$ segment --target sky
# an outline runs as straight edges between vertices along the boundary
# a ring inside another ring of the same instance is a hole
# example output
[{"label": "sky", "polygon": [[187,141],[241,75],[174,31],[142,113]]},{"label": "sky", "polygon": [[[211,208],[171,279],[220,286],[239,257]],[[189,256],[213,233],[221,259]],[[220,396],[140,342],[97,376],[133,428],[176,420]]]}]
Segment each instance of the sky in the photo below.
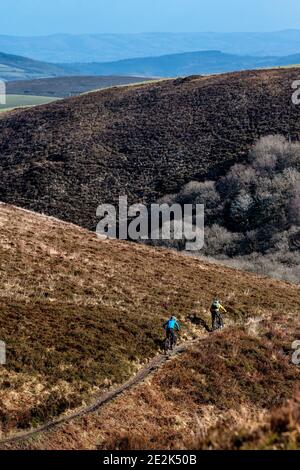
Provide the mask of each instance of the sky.
[{"label": "sky", "polygon": [[150,32],[201,32],[205,31],[226,32],[251,32],[274,31],[289,29],[300,29],[300,0],[145,0],[0,0],[0,34],[33,36],[60,33],[82,34],[87,33],[127,33]]}]

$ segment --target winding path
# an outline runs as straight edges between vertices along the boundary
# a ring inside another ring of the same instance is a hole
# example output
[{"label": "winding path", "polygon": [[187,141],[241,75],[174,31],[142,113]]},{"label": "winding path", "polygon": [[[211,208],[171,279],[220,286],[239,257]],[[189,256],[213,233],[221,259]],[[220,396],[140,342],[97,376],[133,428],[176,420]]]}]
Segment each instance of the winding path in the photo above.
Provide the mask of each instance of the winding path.
[{"label": "winding path", "polygon": [[116,398],[127,390],[140,383],[152,372],[157,369],[167,361],[171,357],[173,357],[185,351],[199,340],[192,341],[188,341],[176,347],[169,355],[163,354],[158,355],[153,358],[135,375],[123,384],[114,389],[104,393],[97,398],[89,405],[81,408],[68,415],[57,418],[36,428],[15,434],[0,441],[0,445],[22,441],[41,433],[48,431],[58,426],[69,422],[84,415],[94,412],[100,408],[100,407]]}]

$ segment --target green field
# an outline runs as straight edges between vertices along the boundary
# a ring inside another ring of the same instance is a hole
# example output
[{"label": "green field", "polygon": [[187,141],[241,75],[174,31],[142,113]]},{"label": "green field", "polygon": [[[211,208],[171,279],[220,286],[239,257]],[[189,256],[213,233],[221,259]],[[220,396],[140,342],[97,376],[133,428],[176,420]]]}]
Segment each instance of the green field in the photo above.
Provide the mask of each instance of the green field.
[{"label": "green field", "polygon": [[6,104],[0,104],[0,112],[7,111],[15,108],[31,106],[36,106],[36,105],[48,103],[56,100],[58,98],[39,96],[34,96],[20,95],[8,94],[6,97]]}]

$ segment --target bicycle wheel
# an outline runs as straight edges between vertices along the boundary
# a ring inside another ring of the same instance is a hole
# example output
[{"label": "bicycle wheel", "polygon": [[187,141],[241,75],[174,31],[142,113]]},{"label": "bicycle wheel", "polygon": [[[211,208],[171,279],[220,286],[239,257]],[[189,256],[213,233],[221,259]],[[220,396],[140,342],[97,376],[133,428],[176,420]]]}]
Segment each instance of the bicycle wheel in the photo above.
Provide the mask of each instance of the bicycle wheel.
[{"label": "bicycle wheel", "polygon": [[169,337],[168,339],[167,337],[164,343],[164,352],[167,353],[170,349],[171,345]]}]

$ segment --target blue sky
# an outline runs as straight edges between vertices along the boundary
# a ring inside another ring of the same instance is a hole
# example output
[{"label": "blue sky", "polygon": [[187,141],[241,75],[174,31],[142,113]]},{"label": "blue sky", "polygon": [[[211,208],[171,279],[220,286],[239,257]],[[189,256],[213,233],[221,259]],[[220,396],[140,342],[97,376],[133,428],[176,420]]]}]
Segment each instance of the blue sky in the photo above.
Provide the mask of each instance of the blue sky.
[{"label": "blue sky", "polygon": [[37,35],[57,33],[102,33],[114,32],[118,33],[141,32],[191,32],[214,31],[220,32],[241,31],[270,31],[286,29],[300,29],[300,0],[128,0],[0,0],[0,15],[1,19],[0,34],[23,35]]}]

